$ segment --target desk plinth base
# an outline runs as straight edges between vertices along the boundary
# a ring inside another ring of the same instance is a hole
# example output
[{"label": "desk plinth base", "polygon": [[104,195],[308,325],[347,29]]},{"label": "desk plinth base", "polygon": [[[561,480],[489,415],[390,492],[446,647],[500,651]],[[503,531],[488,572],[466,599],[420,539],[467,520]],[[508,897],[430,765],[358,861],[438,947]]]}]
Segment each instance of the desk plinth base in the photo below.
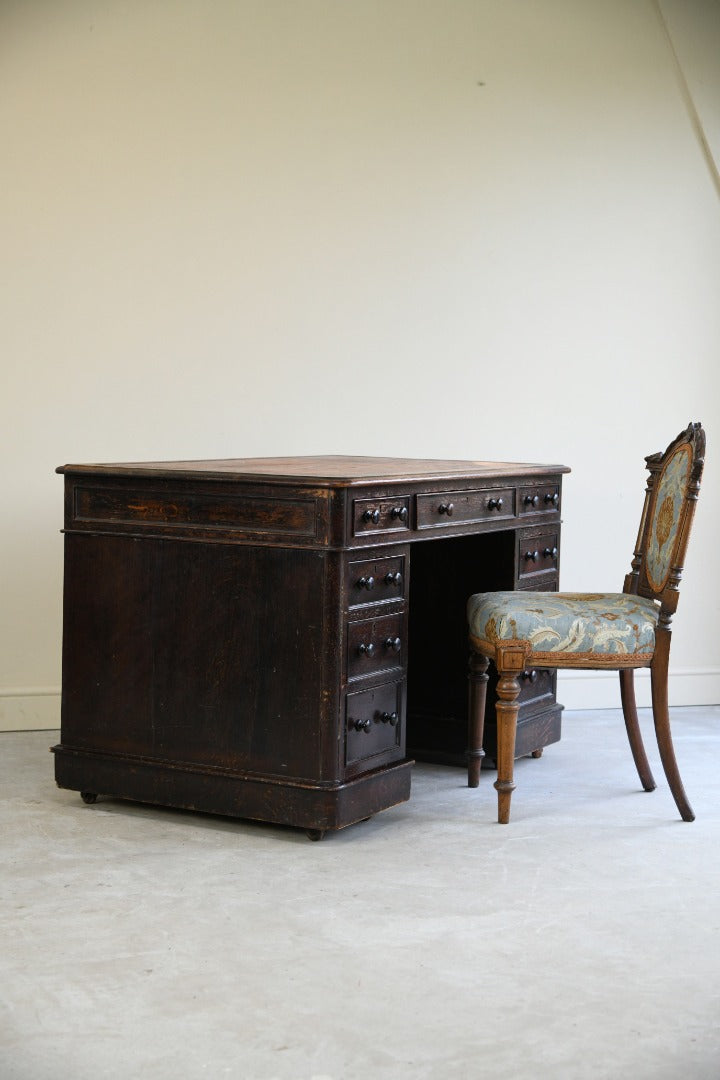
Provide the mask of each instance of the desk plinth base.
[{"label": "desk plinth base", "polygon": [[106,754],[66,747],[61,744],[54,747],[56,783],[62,788],[144,803],[293,826],[312,831],[338,830],[408,800],[410,795],[412,761],[405,761],[366,774],[348,782],[322,786],[311,781],[292,781],[288,779],[236,773],[226,770]]}]

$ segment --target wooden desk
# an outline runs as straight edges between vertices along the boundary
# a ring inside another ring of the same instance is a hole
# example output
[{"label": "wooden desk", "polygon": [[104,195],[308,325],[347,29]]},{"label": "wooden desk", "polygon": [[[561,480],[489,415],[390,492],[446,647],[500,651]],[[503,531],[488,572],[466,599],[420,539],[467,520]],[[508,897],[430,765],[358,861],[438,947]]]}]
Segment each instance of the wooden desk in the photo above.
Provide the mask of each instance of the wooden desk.
[{"label": "wooden desk", "polygon": [[[92,800],[98,794],[299,826],[316,838],[409,798],[412,757],[464,765],[466,724],[465,601],[472,592],[500,588],[558,588],[562,466],[358,457],[308,457],[61,467],[65,480],[65,575],[61,744],[54,747],[57,783]],[[550,672],[527,672],[517,751],[526,754],[560,738],[560,716]],[[494,755],[494,696],[488,695],[487,751]]]}]

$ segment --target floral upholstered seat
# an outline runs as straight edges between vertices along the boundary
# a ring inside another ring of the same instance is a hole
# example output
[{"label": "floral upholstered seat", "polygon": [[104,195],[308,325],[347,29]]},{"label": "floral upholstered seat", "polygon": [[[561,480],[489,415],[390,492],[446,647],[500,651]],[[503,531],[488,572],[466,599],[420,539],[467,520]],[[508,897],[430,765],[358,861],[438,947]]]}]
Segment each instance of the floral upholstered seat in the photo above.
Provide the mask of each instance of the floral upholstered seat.
[{"label": "floral upholstered seat", "polygon": [[468,602],[468,619],[470,634],[480,650],[483,642],[495,647],[499,641],[521,640],[528,643],[532,651],[529,658],[533,664],[551,663],[581,667],[584,659],[592,660],[594,667],[603,655],[611,662],[619,657],[637,656],[644,662],[652,657],[655,645],[655,633],[660,607],[653,599],[622,593],[593,593],[509,592],[475,594]]},{"label": "floral upholstered seat", "polygon": [[645,458],[649,475],[633,561],[621,593],[563,593],[524,591],[477,593],[467,603],[470,652],[468,730],[468,785],[475,788],[479,783],[484,750],[483,737],[489,664],[493,661],[497,674],[495,695],[498,822],[508,824],[514,787],[513,770],[522,679],[538,676],[527,668],[619,670],[622,709],[631,749],[643,789],[651,791],[656,787],[644,748],[637,716],[633,681],[635,669],[649,668],[654,722],[662,764],[682,820],[693,821],[694,815],[682,785],[671,738],[667,687],[672,618],[678,606],[680,580],[704,464],[705,434],[700,423],[692,423],[664,451]]}]

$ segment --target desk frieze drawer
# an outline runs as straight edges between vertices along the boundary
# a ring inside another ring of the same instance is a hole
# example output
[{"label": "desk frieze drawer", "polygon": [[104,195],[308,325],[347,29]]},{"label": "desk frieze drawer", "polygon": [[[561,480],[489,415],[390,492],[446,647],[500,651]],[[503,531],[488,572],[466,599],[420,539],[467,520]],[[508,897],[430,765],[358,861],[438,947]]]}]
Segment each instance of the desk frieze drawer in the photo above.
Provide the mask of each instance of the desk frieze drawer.
[{"label": "desk frieze drawer", "polygon": [[98,529],[159,534],[231,534],[246,533],[256,538],[278,539],[319,540],[324,529],[325,508],[315,495],[308,496],[233,492],[226,489],[206,490],[161,489],[93,484],[76,484],[70,501],[67,528],[94,531]]},{"label": "desk frieze drawer", "polygon": [[489,521],[511,519],[515,517],[515,489],[511,487],[490,489],[447,491],[419,494],[417,498],[417,526],[418,530]]},{"label": "desk frieze drawer", "polygon": [[538,574],[545,574],[556,569],[558,564],[559,550],[559,537],[557,531],[550,531],[532,536],[521,536],[518,541],[517,553],[518,557],[518,581]]},{"label": "desk frieze drawer", "polygon": [[345,762],[346,766],[378,756],[404,757],[403,683],[391,683],[358,692],[348,693],[346,697],[346,713]]},{"label": "desk frieze drawer", "polygon": [[350,609],[396,601],[405,599],[407,594],[406,584],[407,579],[405,554],[384,558],[354,560],[349,563],[347,583],[347,605]]},{"label": "desk frieze drawer", "polygon": [[353,501],[353,536],[360,536],[379,533],[397,533],[408,532],[410,527],[409,518],[410,497],[405,495],[391,495],[365,499],[357,499]]},{"label": "desk frieze drawer", "polygon": [[352,622],[348,625],[347,638],[347,674],[349,680],[361,678],[386,670],[405,667],[405,612],[399,612],[395,614]]},{"label": "desk frieze drawer", "polygon": [[537,484],[521,487],[518,492],[518,512],[520,516],[530,514],[553,513],[558,511],[560,506],[560,485],[557,481]]}]

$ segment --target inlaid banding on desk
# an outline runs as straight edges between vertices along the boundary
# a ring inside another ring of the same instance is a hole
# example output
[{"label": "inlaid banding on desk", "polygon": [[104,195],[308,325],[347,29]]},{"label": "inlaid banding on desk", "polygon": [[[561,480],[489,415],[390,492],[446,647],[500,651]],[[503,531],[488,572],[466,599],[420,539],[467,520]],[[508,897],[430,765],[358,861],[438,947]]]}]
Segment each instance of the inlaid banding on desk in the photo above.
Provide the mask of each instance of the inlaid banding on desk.
[{"label": "inlaid banding on desk", "polygon": [[139,526],[201,530],[243,531],[258,534],[316,537],[318,516],[315,498],[287,498],[256,495],[231,494],[225,491],[216,494],[178,491],[156,491],[83,485],[75,487],[73,503],[73,523]]}]

